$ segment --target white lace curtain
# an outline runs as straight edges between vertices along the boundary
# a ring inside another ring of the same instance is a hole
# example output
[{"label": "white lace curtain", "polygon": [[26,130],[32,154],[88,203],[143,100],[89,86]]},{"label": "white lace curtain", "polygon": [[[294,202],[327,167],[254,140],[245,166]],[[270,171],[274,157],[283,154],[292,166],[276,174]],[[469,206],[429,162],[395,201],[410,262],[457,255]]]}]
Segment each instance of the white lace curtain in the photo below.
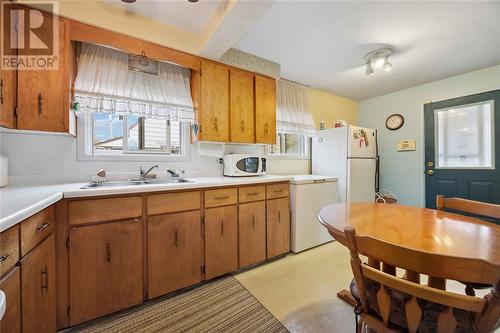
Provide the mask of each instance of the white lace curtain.
[{"label": "white lace curtain", "polygon": [[277,108],[277,130],[279,133],[302,134],[311,135],[317,132],[309,107],[309,88],[301,85],[278,79],[276,88]]},{"label": "white lace curtain", "polygon": [[145,74],[129,70],[128,63],[128,54],[118,50],[83,42],[78,64],[78,72],[75,83],[75,94],[76,100],[79,104],[79,110],[85,112],[96,112],[113,113],[122,115],[131,114],[152,118],[194,122],[195,116],[190,90],[190,73],[189,69],[162,62],[158,62],[158,75]]}]

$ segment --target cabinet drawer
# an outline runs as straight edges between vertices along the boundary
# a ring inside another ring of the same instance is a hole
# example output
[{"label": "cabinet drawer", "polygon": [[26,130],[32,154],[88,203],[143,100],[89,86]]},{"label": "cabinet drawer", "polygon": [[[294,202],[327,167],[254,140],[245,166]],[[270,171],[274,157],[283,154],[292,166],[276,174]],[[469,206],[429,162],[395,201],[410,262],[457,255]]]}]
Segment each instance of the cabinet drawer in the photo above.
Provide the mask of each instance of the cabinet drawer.
[{"label": "cabinet drawer", "polygon": [[72,201],[69,204],[69,223],[73,225],[104,221],[124,219],[142,216],[142,197],[124,197],[122,198],[97,199]]},{"label": "cabinet drawer", "polygon": [[205,207],[213,207],[226,205],[237,204],[237,188],[226,188],[228,189],[209,190],[205,192]]},{"label": "cabinet drawer", "polygon": [[50,206],[27,219],[22,222],[20,226],[21,244],[21,256],[24,256],[32,249],[44,239],[53,232],[54,228],[55,220],[55,215],[54,206]]},{"label": "cabinet drawer", "polygon": [[267,188],[267,199],[271,199],[285,197],[289,196],[289,184],[287,183],[281,183],[279,184],[268,185]]},{"label": "cabinet drawer", "polygon": [[4,274],[18,262],[19,258],[19,225],[16,225],[1,233],[0,234],[0,242],[1,246],[0,253],[0,276],[4,275]]},{"label": "cabinet drawer", "polygon": [[200,209],[201,201],[200,192],[196,191],[197,192],[187,192],[173,193],[153,195],[148,196],[147,203],[147,211],[148,215],[164,214],[165,213],[176,212]]},{"label": "cabinet drawer", "polygon": [[249,187],[243,187],[239,188],[239,202],[242,203],[248,202],[265,200],[266,196],[266,191],[265,186],[253,186]]}]

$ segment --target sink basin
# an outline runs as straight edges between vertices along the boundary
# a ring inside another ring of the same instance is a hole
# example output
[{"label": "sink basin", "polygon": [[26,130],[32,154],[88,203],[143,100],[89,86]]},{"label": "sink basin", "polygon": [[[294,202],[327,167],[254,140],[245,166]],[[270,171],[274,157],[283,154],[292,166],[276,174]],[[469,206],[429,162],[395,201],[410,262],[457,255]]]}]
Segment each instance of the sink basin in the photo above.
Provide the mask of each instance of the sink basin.
[{"label": "sink basin", "polygon": [[90,183],[82,187],[82,189],[87,189],[107,187],[130,186],[144,185],[163,184],[171,184],[186,183],[191,182],[185,179],[173,178],[170,179],[149,179],[143,180],[135,179],[127,181],[110,181],[102,183]]}]

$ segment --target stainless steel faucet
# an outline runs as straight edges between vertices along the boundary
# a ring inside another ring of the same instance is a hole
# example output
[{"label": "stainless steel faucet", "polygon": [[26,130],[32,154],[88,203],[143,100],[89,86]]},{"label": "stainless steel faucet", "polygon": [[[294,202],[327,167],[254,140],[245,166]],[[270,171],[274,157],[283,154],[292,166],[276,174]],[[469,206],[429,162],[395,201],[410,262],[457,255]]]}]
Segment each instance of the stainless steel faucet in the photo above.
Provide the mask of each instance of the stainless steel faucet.
[{"label": "stainless steel faucet", "polygon": [[140,166],[140,172],[139,174],[140,180],[145,180],[146,176],[154,169],[159,167],[159,165],[154,165],[146,171],[143,170],[142,166]]}]

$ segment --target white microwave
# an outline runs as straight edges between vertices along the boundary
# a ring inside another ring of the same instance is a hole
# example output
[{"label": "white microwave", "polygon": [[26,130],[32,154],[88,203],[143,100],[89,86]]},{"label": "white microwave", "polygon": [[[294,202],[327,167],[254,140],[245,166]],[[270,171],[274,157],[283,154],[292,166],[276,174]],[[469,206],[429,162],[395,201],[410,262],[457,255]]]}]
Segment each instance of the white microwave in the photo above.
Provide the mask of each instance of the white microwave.
[{"label": "white microwave", "polygon": [[229,154],[223,156],[224,170],[223,172],[224,176],[236,177],[249,176],[255,176],[262,175],[266,174],[266,158],[264,157],[251,155],[237,154]]}]

